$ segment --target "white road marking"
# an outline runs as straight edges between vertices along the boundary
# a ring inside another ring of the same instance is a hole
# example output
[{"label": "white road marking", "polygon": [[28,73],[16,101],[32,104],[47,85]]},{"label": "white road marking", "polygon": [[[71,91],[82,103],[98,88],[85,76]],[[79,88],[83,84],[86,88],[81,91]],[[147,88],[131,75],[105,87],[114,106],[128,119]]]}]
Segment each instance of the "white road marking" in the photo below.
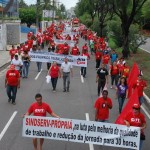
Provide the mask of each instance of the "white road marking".
[{"label": "white road marking", "polygon": [[149,53],[150,53],[150,51],[147,50],[141,47],[139,48],[141,49]]},{"label": "white road marking", "polygon": [[148,117],[150,120],[150,115],[149,114],[143,106],[141,106],[142,109]]},{"label": "white road marking", "polygon": [[81,76],[81,71],[80,70],[81,82],[84,83],[84,79],[82,74]]},{"label": "white road marking", "polygon": [[[89,114],[90,113],[85,113],[86,119],[88,121],[90,121]],[[93,144],[89,144],[89,148],[90,150],[94,150],[94,148]]]},{"label": "white road marking", "polygon": [[42,71],[42,68],[41,70],[37,75],[35,78],[36,81],[40,75]]},{"label": "white road marking", "polygon": [[17,111],[15,111],[12,115],[10,119],[9,120],[0,134],[0,142],[1,140],[9,127],[11,123],[15,117],[17,113]]}]

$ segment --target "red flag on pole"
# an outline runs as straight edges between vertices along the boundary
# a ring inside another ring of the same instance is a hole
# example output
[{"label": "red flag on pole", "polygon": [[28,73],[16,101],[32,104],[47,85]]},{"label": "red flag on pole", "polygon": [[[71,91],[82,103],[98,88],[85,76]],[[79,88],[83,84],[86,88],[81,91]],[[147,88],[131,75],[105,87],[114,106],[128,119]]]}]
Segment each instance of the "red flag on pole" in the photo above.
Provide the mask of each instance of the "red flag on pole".
[{"label": "red flag on pole", "polygon": [[136,88],[133,93],[130,97],[126,105],[121,113],[118,117],[116,121],[115,122],[116,124],[120,124],[125,125],[124,120],[125,116],[126,118],[127,113],[132,111],[132,108],[133,104],[137,103],[138,104],[139,104],[138,93],[138,92],[137,88]]},{"label": "red flag on pole", "polygon": [[129,98],[132,94],[132,89],[134,84],[137,80],[139,73],[138,65],[135,63],[134,64],[129,75],[128,80],[128,96]]}]

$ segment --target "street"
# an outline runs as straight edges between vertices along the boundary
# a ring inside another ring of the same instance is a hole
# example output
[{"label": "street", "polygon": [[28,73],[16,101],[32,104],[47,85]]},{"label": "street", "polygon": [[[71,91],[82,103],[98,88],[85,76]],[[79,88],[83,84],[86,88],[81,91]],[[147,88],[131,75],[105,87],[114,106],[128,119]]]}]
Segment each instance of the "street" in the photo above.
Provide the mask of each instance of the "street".
[{"label": "street", "polygon": [[[35,101],[34,97],[36,93],[41,93],[43,96],[43,101],[49,103],[53,111],[63,118],[79,119],[84,120],[94,120],[94,103],[97,98],[97,85],[95,81],[96,76],[95,61],[94,55],[92,55],[88,63],[87,74],[87,78],[82,78],[80,74],[80,68],[76,67],[73,68],[74,75],[71,79],[71,83],[70,92],[63,92],[63,85],[62,78],[58,80],[57,88],[56,93],[52,92],[51,83],[47,84],[46,79],[47,72],[46,63],[42,63],[42,69],[41,73],[38,73],[36,63],[32,62],[30,68],[29,74],[29,78],[21,79],[21,87],[18,91],[17,95],[16,104],[15,106],[9,103],[4,86],[5,74],[6,70],[0,73],[0,87],[1,89],[0,94],[1,98],[0,103],[0,150],[22,150],[33,149],[32,139],[22,137],[22,117],[26,112],[31,103]],[[120,150],[124,148],[116,148],[110,147],[85,144],[76,143],[70,142],[66,142],[50,140],[46,140],[43,146],[43,150],[51,149],[54,150],[54,149],[58,150],[62,149],[67,150],[74,150],[78,149],[87,150],[87,149],[92,150]],[[108,88],[109,93],[109,97],[111,97],[113,102],[113,107],[110,113],[110,117],[109,122],[111,123],[115,122],[116,119],[119,114],[118,111],[118,103],[115,97],[115,89],[110,89],[110,85]],[[145,130],[146,136],[146,140],[144,143],[143,150],[148,150],[148,147],[150,147],[148,132],[150,131],[150,125],[149,127],[150,122],[147,116],[146,118],[147,122],[147,129]],[[83,41],[82,39],[79,46],[83,45]]]},{"label": "street", "polygon": [[150,38],[148,38],[147,37],[146,42],[144,45],[140,46],[141,49],[149,53],[150,53],[150,48],[149,50],[150,44]]}]

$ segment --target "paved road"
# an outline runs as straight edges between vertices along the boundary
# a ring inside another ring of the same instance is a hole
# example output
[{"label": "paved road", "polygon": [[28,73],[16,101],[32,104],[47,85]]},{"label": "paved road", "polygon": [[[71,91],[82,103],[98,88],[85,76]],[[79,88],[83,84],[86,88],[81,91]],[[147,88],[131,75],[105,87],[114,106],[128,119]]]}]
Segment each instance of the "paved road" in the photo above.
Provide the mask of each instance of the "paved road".
[{"label": "paved road", "polygon": [[[81,82],[80,71],[79,67],[74,67],[74,75],[71,79],[71,87],[69,93],[63,93],[63,84],[62,79],[58,80],[57,92],[55,93],[52,92],[51,84],[46,84],[45,77],[47,73],[46,64],[43,63],[43,70],[37,80],[34,80],[38,73],[35,63],[31,63],[30,71],[28,79],[21,79],[21,88],[18,90],[16,104],[15,106],[7,102],[7,98],[4,86],[4,79],[5,71],[0,74],[0,134],[2,130],[3,130],[6,124],[14,112],[17,111],[17,113],[9,127],[4,135],[0,141],[0,150],[33,150],[32,141],[30,138],[23,138],[21,134],[22,134],[22,116],[27,110],[27,109],[32,102],[34,102],[34,97],[37,92],[41,92],[43,96],[43,100],[50,104],[53,110],[59,115],[64,118],[68,118],[86,120],[85,113],[89,113],[90,120],[94,120],[94,111],[93,106],[95,101],[97,97],[97,86],[95,82],[96,73],[95,66],[94,56],[91,56],[91,59],[88,64],[87,74],[87,78],[84,79],[84,83]],[[45,140],[43,150],[49,150],[47,149],[56,150],[89,150],[89,144],[83,144],[68,142],[57,141],[51,140]],[[117,100],[113,97],[115,97],[115,90],[109,88],[109,95],[113,101],[113,108],[110,115],[110,122],[114,122],[118,115],[118,105]],[[149,127],[150,122],[147,117],[147,123],[148,125],[146,131],[147,139],[144,145],[143,150],[148,150],[148,147],[150,147],[150,137],[147,136],[150,130],[150,125]],[[124,150],[121,148],[116,148],[100,146],[94,145],[94,150]]]},{"label": "paved road", "polygon": [[141,48],[146,51],[150,53],[150,38],[147,38],[146,42],[147,43],[143,45],[139,48]]}]

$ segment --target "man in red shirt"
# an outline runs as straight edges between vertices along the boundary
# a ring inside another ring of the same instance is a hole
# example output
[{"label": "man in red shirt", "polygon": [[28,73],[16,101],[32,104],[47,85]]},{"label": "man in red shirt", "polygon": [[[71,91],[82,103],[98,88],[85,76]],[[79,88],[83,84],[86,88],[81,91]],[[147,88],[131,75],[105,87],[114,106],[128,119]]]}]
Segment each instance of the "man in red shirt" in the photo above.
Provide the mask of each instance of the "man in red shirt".
[{"label": "man in red shirt", "polygon": [[86,42],[82,47],[82,54],[85,49],[88,53],[88,47]]},{"label": "man in red shirt", "polygon": [[11,57],[11,61],[13,59],[15,54],[17,53],[17,48],[16,50],[13,44],[12,47],[12,48],[9,52],[9,53]]},{"label": "man in red shirt", "polygon": [[65,42],[63,46],[63,51],[64,53],[62,54],[67,55],[69,54],[70,46]]},{"label": "man in red shirt", "polygon": [[97,50],[95,54],[96,65],[96,69],[98,69],[100,66],[102,56],[102,52],[99,50]]},{"label": "man in red shirt", "polygon": [[109,109],[112,109],[112,100],[108,97],[106,96],[108,96],[108,92],[107,90],[103,90],[102,95],[102,97],[99,97],[96,101],[94,106],[96,110],[95,113],[95,121],[104,122],[108,122],[109,116]]},{"label": "man in red shirt", "polygon": [[15,67],[14,65],[10,65],[10,69],[6,72],[5,85],[7,91],[8,99],[9,97],[8,102],[11,102],[12,100],[12,104],[14,105],[17,103],[15,103],[17,91],[17,88],[20,88],[20,75],[18,71],[14,69],[16,68]]},{"label": "man in red shirt", "polygon": [[33,40],[32,39],[28,39],[27,42],[29,50],[32,48],[33,44]]},{"label": "man in red shirt", "polygon": [[74,47],[72,47],[71,55],[75,55],[76,56],[80,54],[79,49],[77,46],[77,44],[75,44]]},{"label": "man in red shirt", "polygon": [[128,63],[124,63],[124,64],[122,71],[122,75],[121,73],[122,77],[128,78],[130,71],[130,67],[126,64]]},{"label": "man in red shirt", "polygon": [[[28,116],[32,114],[33,112],[33,115],[39,117],[37,116],[41,117],[45,117],[47,112],[52,116],[57,118],[61,118],[53,112],[51,108],[47,103],[43,102],[42,101],[42,95],[38,93],[38,94],[35,95],[35,98],[36,102],[32,103],[29,108],[26,114],[24,115],[27,116]],[[33,140],[34,150],[38,150],[38,145],[37,138],[34,138]],[[44,142],[44,139],[42,138],[40,138],[40,141],[39,150],[42,150],[42,146]]]},{"label": "man in red shirt", "polygon": [[66,40],[71,40],[71,37],[68,33],[65,39]]},{"label": "man in red shirt", "polygon": [[140,106],[144,101],[143,93],[146,88],[147,88],[147,84],[145,80],[142,79],[142,75],[139,75],[138,78],[133,87],[135,89],[137,86],[139,100]]},{"label": "man in red shirt", "polygon": [[109,67],[110,55],[107,53],[102,56],[102,59],[103,65],[104,63],[106,68],[109,72]]},{"label": "man in red shirt", "polygon": [[[125,123],[128,127],[132,126],[136,127],[140,127],[141,131],[140,144],[139,150],[142,150],[143,141],[145,140],[144,130],[146,127],[146,122],[145,117],[140,111],[140,105],[135,103],[132,108],[133,108],[133,110],[127,114],[124,121]],[[131,150],[130,148],[129,150]]]}]

